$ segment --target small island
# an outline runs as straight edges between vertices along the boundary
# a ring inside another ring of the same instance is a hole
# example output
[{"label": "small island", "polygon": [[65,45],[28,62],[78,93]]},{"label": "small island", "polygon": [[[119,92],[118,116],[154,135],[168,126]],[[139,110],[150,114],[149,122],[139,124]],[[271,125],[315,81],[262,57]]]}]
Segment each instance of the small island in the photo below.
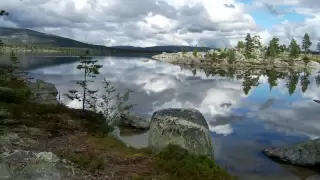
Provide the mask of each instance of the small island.
[{"label": "small island", "polygon": [[[245,38],[245,41],[239,41],[236,47],[232,48],[217,49],[213,49],[206,52],[198,52],[196,47],[193,52],[186,52],[182,47],[181,52],[175,53],[164,53],[151,57],[154,59],[168,62],[174,64],[185,65],[189,65],[197,67],[204,67],[208,68],[213,67],[235,67],[239,68],[244,67],[269,68],[286,68],[301,69],[314,66],[314,62],[320,62],[320,56],[311,53],[310,48],[312,44],[309,34],[305,33],[301,47],[293,37],[289,46],[279,44],[279,38],[273,37],[266,47],[262,45],[260,36],[256,35],[252,37],[249,33]],[[320,41],[317,45],[317,48],[320,52]]]}]

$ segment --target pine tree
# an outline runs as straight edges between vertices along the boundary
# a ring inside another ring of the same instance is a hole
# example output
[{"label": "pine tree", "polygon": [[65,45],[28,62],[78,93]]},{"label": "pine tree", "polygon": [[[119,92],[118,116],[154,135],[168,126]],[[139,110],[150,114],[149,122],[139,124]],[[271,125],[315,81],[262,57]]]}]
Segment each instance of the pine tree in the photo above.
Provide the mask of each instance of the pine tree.
[{"label": "pine tree", "polygon": [[300,48],[295,39],[293,37],[289,46],[289,54],[290,52],[289,56],[294,59],[295,58],[297,58],[299,56],[300,52]]},{"label": "pine tree", "polygon": [[245,48],[245,43],[242,41],[238,41],[236,48],[239,50]]},{"label": "pine tree", "polygon": [[193,56],[196,57],[197,57],[198,53],[198,48],[196,46],[193,51]]},{"label": "pine tree", "polygon": [[318,42],[317,47],[318,52],[320,55],[320,42]]},{"label": "pine tree", "polygon": [[312,43],[308,34],[309,33],[305,33],[304,37],[303,38],[302,44],[302,48],[304,51],[304,53],[309,53],[311,45],[312,45]]},{"label": "pine tree", "polygon": [[91,90],[87,85],[91,82],[95,82],[91,79],[95,77],[99,74],[99,69],[103,66],[101,65],[96,65],[97,60],[92,60],[92,58],[88,55],[91,53],[87,49],[84,56],[80,56],[80,63],[77,67],[78,70],[82,70],[83,72],[84,79],[82,80],[77,81],[77,84],[81,86],[82,88],[82,92],[80,92],[76,90],[70,90],[68,95],[67,93],[66,96],[72,100],[77,99],[75,100],[82,101],[82,109],[84,112],[87,108],[92,109],[96,106],[90,102],[91,100],[95,101],[97,99],[95,95],[99,91],[97,90]]},{"label": "pine tree", "polygon": [[274,64],[274,59],[278,56],[280,52],[279,39],[275,37],[274,37],[270,40],[267,50],[267,57],[271,57],[272,58],[271,61],[272,59],[272,64]]},{"label": "pine tree", "polygon": [[254,47],[254,43],[252,38],[250,34],[248,33],[245,38],[245,56],[247,59],[252,58],[252,54]]}]

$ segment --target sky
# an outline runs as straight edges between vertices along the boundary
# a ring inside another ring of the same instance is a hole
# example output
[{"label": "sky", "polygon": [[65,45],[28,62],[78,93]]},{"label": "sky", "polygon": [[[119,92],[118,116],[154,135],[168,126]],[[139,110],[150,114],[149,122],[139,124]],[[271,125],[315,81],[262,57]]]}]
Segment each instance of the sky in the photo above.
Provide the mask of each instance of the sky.
[{"label": "sky", "polygon": [[239,40],[243,40],[246,34],[260,35],[265,45],[274,36],[278,37],[281,44],[289,44],[291,39],[295,37],[300,43],[304,33],[308,33],[313,41],[312,50],[320,40],[320,0],[314,0],[9,0],[0,0],[1,7],[9,12],[10,16],[0,18],[0,26],[26,28],[74,39],[85,42],[109,46],[124,45],[136,46],[177,45],[191,45],[215,47],[234,47]]}]

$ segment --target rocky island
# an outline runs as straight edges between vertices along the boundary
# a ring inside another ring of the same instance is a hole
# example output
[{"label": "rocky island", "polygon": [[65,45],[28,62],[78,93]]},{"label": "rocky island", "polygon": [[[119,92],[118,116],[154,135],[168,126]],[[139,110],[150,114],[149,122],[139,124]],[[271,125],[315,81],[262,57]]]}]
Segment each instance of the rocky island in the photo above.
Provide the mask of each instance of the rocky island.
[{"label": "rocky island", "polygon": [[312,67],[320,61],[320,56],[309,53],[310,51],[311,42],[308,34],[306,32],[303,43],[300,48],[300,46],[294,38],[288,47],[285,45],[279,45],[279,39],[274,37],[267,46],[263,46],[258,35],[251,37],[251,35],[247,34],[245,41],[239,41],[237,46],[233,48],[213,49],[206,52],[198,52],[196,47],[193,52],[187,52],[183,49],[177,53],[164,53],[153,56],[152,58],[156,60],[165,61],[173,64],[186,65],[190,65],[196,67],[206,68],[223,67],[232,67],[241,68],[245,67],[266,68],[285,68],[302,69],[308,67]]}]

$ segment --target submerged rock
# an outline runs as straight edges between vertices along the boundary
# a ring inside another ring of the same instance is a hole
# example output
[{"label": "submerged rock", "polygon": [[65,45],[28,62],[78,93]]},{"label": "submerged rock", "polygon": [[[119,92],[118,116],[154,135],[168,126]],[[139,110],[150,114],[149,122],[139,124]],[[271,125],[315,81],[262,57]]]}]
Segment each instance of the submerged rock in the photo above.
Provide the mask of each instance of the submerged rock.
[{"label": "submerged rock", "polygon": [[266,149],[262,152],[268,156],[272,158],[275,158],[287,163],[304,166],[316,166],[320,164],[320,139],[314,139],[316,140],[311,140],[291,145],[290,145],[286,147],[276,148]]},{"label": "submerged rock", "polygon": [[171,108],[157,111],[152,115],[150,127],[148,143],[153,152],[158,152],[165,148],[170,144],[177,145],[187,150],[192,153],[206,155],[213,157],[213,147],[211,137],[209,131],[208,125],[205,119],[202,114],[198,110],[194,109],[181,109]]},{"label": "submerged rock", "polygon": [[56,88],[53,84],[45,82],[41,80],[36,80],[36,82],[28,82],[28,86],[30,90],[32,95],[31,100],[35,101],[36,103],[43,104],[58,104],[56,97],[58,94],[58,92]]},{"label": "submerged rock", "polygon": [[42,180],[59,180],[70,175],[72,171],[71,172],[71,167],[62,162],[56,155],[51,152],[35,152],[19,150],[16,150],[12,152],[5,152],[0,155],[0,162],[1,162],[0,166],[2,170],[0,172],[0,179],[3,180],[7,179],[22,180],[33,180],[37,179]]},{"label": "submerged rock", "polygon": [[138,116],[133,113],[129,112],[127,112],[122,114],[121,115],[120,126],[131,127],[141,129],[148,129],[150,124],[150,120],[149,122],[148,120]]}]

